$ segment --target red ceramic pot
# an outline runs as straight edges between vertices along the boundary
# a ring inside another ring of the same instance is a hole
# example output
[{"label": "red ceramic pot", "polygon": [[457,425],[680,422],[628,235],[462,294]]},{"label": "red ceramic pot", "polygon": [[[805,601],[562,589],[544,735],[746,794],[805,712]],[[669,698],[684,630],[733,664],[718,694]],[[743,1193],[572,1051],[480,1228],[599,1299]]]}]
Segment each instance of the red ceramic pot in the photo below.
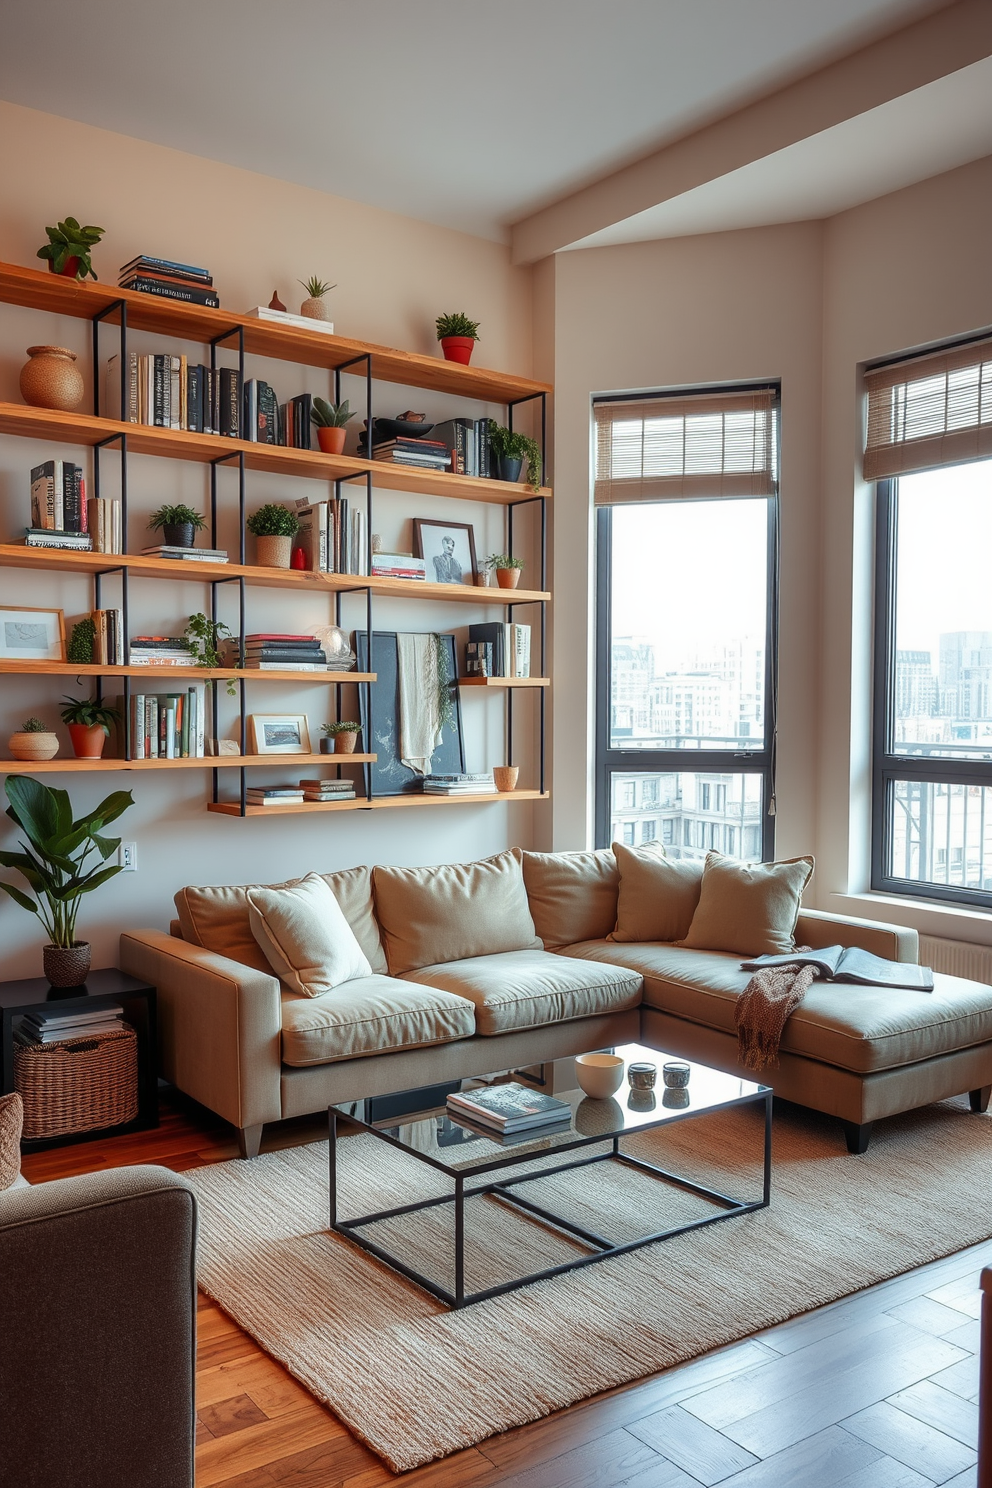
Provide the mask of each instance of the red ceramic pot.
[{"label": "red ceramic pot", "polygon": [[444,337],[440,342],[445,359],[468,365],[476,342],[472,337]]},{"label": "red ceramic pot", "polygon": [[62,269],[58,271],[55,270],[53,261],[49,258],[48,263],[49,271],[53,273],[58,272],[61,276],[77,278],[80,261],[78,257],[70,257],[66,261]]},{"label": "red ceramic pot", "polygon": [[318,426],[317,431],[318,445],[322,452],[338,455],[343,453],[347,431],[345,426],[328,427]]},{"label": "red ceramic pot", "polygon": [[103,726],[98,724],[90,726],[70,723],[68,727],[75,756],[80,759],[101,759],[107,736]]}]

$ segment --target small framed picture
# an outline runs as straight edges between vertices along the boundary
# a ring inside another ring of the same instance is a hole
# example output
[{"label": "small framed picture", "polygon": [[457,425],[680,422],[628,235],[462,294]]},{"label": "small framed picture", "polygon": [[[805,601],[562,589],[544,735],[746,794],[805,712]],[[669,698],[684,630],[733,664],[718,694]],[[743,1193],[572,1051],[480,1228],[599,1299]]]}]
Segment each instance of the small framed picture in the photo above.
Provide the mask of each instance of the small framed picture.
[{"label": "small framed picture", "polygon": [[475,585],[478,575],[473,526],[469,524],[416,518],[413,523],[414,555],[426,559],[426,578],[428,582]]},{"label": "small framed picture", "polygon": [[65,628],[63,611],[59,609],[48,609],[0,606],[0,659],[14,661],[65,661]]},{"label": "small framed picture", "polygon": [[311,748],[306,715],[254,715],[248,716],[249,742],[253,753],[260,755],[310,754]]}]

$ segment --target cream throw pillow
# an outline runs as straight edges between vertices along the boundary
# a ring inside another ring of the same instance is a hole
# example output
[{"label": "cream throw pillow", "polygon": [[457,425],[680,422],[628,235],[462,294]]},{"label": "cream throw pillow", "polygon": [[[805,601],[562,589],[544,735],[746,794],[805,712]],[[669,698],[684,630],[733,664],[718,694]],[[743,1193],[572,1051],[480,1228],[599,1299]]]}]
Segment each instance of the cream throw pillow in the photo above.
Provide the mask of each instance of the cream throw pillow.
[{"label": "cream throw pillow", "polygon": [[546,949],[609,937],[616,923],[618,880],[616,859],[608,849],[554,853],[522,852],[523,877],[536,932]]},{"label": "cream throw pillow", "polygon": [[690,948],[732,952],[747,957],[765,954],[785,954],[795,949],[794,935],[800,909],[801,895],[813,872],[814,861],[811,856],[771,863],[744,863],[709,852],[703,872],[699,901],[688,932],[677,944]]},{"label": "cream throw pillow", "polygon": [[648,844],[636,849],[614,842],[613,849],[620,875],[616,925],[611,938],[617,942],[675,942],[688,935],[699,900],[704,865],[697,860],[668,859],[661,844]]},{"label": "cream throw pillow", "polygon": [[372,975],[372,968],[327,883],[318,874],[309,874],[297,884],[277,888],[253,887],[246,890],[251,930],[275,974],[297,993],[307,997],[317,997],[345,983]]}]

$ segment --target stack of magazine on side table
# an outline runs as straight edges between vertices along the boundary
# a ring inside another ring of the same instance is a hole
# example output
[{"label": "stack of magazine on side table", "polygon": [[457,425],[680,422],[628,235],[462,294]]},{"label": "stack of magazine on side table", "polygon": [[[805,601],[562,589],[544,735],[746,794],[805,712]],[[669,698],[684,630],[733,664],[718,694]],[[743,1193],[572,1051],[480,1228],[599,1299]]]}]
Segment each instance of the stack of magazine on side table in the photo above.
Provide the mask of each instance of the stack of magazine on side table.
[{"label": "stack of magazine on side table", "polygon": [[40,1008],[24,1015],[17,1029],[17,1037],[25,1045],[45,1045],[68,1040],[105,1034],[121,1028],[123,1009],[118,1003],[105,1008],[90,1010],[79,1008],[58,1013]]},{"label": "stack of magazine on side table", "polygon": [[448,1115],[457,1122],[485,1129],[488,1133],[507,1139],[525,1133],[540,1134],[566,1128],[570,1124],[571,1108],[568,1103],[516,1083],[509,1083],[469,1089],[448,1095],[446,1105]]}]

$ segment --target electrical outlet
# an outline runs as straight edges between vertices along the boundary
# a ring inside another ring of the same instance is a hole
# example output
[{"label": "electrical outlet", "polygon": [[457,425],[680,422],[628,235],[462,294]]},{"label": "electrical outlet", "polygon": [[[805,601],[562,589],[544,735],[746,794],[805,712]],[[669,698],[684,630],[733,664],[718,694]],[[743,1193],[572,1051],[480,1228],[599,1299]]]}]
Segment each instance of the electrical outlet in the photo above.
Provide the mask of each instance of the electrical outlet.
[{"label": "electrical outlet", "polygon": [[137,844],[133,841],[121,841],[118,851],[118,864],[123,872],[136,872],[138,867],[137,860]]}]

